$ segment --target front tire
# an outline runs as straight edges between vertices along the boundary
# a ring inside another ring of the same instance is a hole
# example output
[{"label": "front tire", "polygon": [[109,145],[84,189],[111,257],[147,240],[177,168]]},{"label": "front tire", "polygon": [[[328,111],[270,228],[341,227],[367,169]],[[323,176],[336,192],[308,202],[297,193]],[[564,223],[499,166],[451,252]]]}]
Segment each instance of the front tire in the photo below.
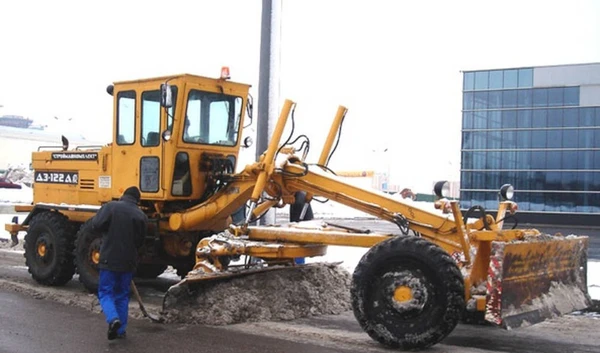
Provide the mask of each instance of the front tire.
[{"label": "front tire", "polygon": [[75,261],[78,273],[79,273],[79,280],[90,293],[97,293],[99,280],[99,272],[98,265],[100,258],[100,250],[102,243],[102,234],[97,232],[92,231],[92,218],[91,218],[83,224],[76,236],[75,249]]},{"label": "front tire", "polygon": [[75,272],[75,268],[73,262],[73,233],[72,228],[66,216],[60,213],[52,211],[45,211],[32,217],[25,239],[24,255],[29,272],[34,280],[40,284],[52,286],[62,286],[71,280]]},{"label": "front tire", "polygon": [[423,349],[438,343],[454,330],[465,308],[464,293],[464,283],[461,273],[454,260],[440,247],[422,238],[410,236],[398,236],[384,241],[372,247],[362,258],[354,271],[351,290],[352,303],[354,314],[361,327],[373,339],[387,346],[407,350]]}]

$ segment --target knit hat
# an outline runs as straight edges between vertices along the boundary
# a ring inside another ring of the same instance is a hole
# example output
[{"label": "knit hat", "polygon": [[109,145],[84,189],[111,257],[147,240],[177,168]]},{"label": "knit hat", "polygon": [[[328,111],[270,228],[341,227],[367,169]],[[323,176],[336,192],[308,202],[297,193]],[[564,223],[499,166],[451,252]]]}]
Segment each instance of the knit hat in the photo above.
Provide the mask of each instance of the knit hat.
[{"label": "knit hat", "polygon": [[139,190],[136,186],[132,186],[128,188],[127,188],[124,193],[123,195],[128,195],[132,197],[137,201],[138,203],[141,197],[141,194]]}]

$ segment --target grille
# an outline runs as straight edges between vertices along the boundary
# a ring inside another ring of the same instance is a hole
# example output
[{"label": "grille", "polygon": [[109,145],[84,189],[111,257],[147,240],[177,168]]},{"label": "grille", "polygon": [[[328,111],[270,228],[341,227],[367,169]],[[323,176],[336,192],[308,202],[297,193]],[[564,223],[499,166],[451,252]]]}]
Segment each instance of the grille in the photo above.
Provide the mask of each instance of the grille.
[{"label": "grille", "polygon": [[94,189],[94,179],[80,179],[80,188],[83,189]]}]

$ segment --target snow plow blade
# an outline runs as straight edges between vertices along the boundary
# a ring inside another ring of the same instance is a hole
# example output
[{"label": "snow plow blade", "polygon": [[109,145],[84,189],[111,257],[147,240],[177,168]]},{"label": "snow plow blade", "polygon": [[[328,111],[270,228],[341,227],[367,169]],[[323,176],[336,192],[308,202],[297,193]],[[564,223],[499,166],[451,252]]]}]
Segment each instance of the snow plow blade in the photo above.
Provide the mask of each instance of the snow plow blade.
[{"label": "snow plow blade", "polygon": [[587,258],[588,236],[560,236],[540,235],[523,241],[507,242],[492,242],[487,288],[485,320],[507,329],[531,325],[552,318],[587,308],[591,305],[591,299],[587,291]]}]

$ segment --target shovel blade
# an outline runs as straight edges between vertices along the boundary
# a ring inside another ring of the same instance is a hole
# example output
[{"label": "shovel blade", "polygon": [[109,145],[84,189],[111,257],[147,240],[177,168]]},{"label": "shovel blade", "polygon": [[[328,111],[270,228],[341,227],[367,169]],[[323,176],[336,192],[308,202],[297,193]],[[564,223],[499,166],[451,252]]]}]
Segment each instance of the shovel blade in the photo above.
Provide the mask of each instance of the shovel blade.
[{"label": "shovel blade", "polygon": [[540,235],[523,241],[507,242],[493,242],[488,275],[485,320],[507,329],[527,326],[569,313],[591,307],[591,299],[587,291],[587,258],[588,236],[558,236]]}]

